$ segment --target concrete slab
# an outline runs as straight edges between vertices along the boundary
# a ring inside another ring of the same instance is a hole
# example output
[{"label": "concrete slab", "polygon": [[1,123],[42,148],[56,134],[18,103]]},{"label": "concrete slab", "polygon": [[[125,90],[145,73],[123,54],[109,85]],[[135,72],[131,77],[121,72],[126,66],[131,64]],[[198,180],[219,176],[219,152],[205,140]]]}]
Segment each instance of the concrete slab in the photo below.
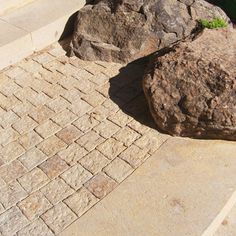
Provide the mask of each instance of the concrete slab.
[{"label": "concrete slab", "polygon": [[59,236],[111,236],[126,236],[130,235],[141,236],[145,235],[152,236],[198,236],[202,235],[224,206],[236,189],[236,145],[234,142],[214,141],[206,141],[175,138],[171,138],[149,159],[115,190],[86,214],[79,219]]},{"label": "concrete slab", "polygon": [[33,53],[31,37],[29,33],[2,20],[0,20],[0,30],[1,28],[0,35],[0,69],[1,69],[7,66],[15,63],[23,58],[28,56]]},{"label": "concrete slab", "polygon": [[220,226],[217,231],[214,235],[215,236],[235,236],[236,234],[236,205],[235,205],[226,218],[222,221]]},{"label": "concrete slab", "polygon": [[[73,31],[73,21],[72,19],[74,15],[79,9],[85,5],[86,0],[69,0],[71,1],[63,0],[37,0],[23,7],[5,14],[0,17],[1,22],[5,22],[6,24],[10,25],[10,31],[7,27],[1,28],[1,36],[6,38],[0,38],[0,61],[4,61],[0,63],[0,70],[7,66],[12,64],[29,55],[29,54],[26,55],[24,51],[24,46],[22,49],[22,39],[21,35],[18,35],[22,30],[26,35],[29,34],[27,39],[25,42],[25,46],[28,47],[30,46],[30,52],[38,51],[55,42],[59,40],[66,33],[71,33],[66,31]],[[15,54],[11,53],[8,55],[7,59],[5,58],[6,52],[5,54],[6,48],[11,48],[14,40],[14,46],[17,51],[17,55],[22,55],[22,57],[16,57],[15,59]],[[12,38],[8,36],[9,31],[16,36]],[[28,44],[28,38],[32,41]],[[11,30],[14,28],[15,30]]]}]

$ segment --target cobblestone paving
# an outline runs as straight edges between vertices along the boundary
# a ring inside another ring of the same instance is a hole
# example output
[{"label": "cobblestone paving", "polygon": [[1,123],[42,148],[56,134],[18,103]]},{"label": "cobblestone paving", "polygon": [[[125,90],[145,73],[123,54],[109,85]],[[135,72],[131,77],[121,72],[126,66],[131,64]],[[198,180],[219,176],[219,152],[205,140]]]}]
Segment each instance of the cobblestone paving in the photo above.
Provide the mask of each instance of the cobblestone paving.
[{"label": "cobblestone paving", "polygon": [[140,72],[143,68],[138,63],[124,68],[118,64],[99,62],[85,62],[75,58],[68,58],[60,46],[56,44],[44,51],[36,54],[12,67],[0,72],[0,220],[0,235],[20,235],[29,236],[40,235],[49,236],[57,234],[63,230],[114,189],[152,154],[157,150],[168,137],[159,133],[152,128],[152,123],[141,87]]}]

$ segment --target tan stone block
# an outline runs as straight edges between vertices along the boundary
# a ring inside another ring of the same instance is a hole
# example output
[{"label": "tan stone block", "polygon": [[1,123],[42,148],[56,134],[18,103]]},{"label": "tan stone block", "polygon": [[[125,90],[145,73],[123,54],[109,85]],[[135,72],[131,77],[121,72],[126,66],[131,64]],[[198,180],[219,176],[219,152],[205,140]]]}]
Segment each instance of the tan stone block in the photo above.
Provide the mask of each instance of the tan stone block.
[{"label": "tan stone block", "polygon": [[22,88],[14,82],[15,81],[6,77],[1,79],[0,92],[7,97],[11,96],[19,90]]},{"label": "tan stone block", "polygon": [[25,152],[24,148],[16,141],[8,144],[4,147],[0,149],[0,156],[2,156],[2,160],[6,163],[10,162],[16,159],[20,156]]},{"label": "tan stone block", "polygon": [[[102,66],[93,62],[91,63],[86,63],[88,64],[83,67],[86,71],[87,71],[96,76],[98,76],[99,79],[99,76],[104,75],[105,77],[105,75],[100,72],[104,71],[105,68]],[[107,75],[106,77],[106,80],[105,79],[103,80],[104,82],[107,81],[108,79]],[[96,79],[94,79],[94,82],[96,82]]]},{"label": "tan stone block", "polygon": [[88,170],[93,174],[95,174],[102,170],[110,161],[110,160],[106,158],[103,154],[96,150],[94,150],[87,155],[81,159],[80,158],[79,162],[84,168]]},{"label": "tan stone block", "polygon": [[69,145],[70,144],[74,142],[76,140],[83,135],[83,132],[78,129],[74,126],[73,125],[69,125],[67,126],[57,133],[56,136]]},{"label": "tan stone block", "polygon": [[83,116],[85,114],[91,110],[92,110],[93,107],[86,102],[79,98],[80,99],[78,99],[72,103],[71,107],[69,109],[75,114],[79,117]]},{"label": "tan stone block", "polygon": [[21,103],[21,101],[19,100],[13,95],[9,97],[7,97],[0,93],[0,105],[4,110],[9,111]]},{"label": "tan stone block", "polygon": [[27,133],[32,130],[38,125],[37,122],[35,122],[32,118],[28,116],[25,116],[18,121],[12,125],[13,128],[22,135],[26,133]]},{"label": "tan stone block", "polygon": [[76,141],[80,146],[84,147],[87,151],[91,151],[97,147],[95,146],[97,146],[106,140],[103,138],[98,134],[94,131],[90,131],[85,134],[85,135],[81,137]]},{"label": "tan stone block", "polygon": [[43,221],[40,217],[39,219],[37,219],[30,224],[25,227],[18,232],[17,233],[18,236],[42,236],[40,235],[47,236],[52,236],[54,235],[50,229],[48,227]]},{"label": "tan stone block", "polygon": [[24,189],[29,193],[30,193],[39,189],[43,186],[48,183],[49,180],[46,174],[40,169],[36,167],[31,171],[27,173],[18,179],[19,182]]},{"label": "tan stone block", "polygon": [[92,106],[95,107],[102,104],[106,99],[107,98],[103,96],[103,95],[96,91],[93,91],[93,92],[87,95],[82,96],[83,101],[84,100]]},{"label": "tan stone block", "polygon": [[35,108],[30,102],[26,101],[25,101],[21,103],[20,104],[13,108],[13,110],[18,116],[22,117],[27,115],[31,113]]},{"label": "tan stone block", "polygon": [[27,170],[24,167],[18,160],[15,160],[7,164],[0,167],[0,178],[6,182],[7,183],[9,183],[15,180],[20,177],[24,174],[25,174]]},{"label": "tan stone block", "polygon": [[58,57],[63,56],[67,53],[66,52],[62,47],[58,46],[56,47],[54,47],[48,51],[48,53],[57,58]]},{"label": "tan stone block", "polygon": [[30,87],[33,84],[34,80],[34,79],[26,77],[23,77],[23,79],[17,80],[16,79],[16,83],[20,85],[23,89],[19,91],[18,91],[14,94],[16,98],[18,98],[21,102],[32,101],[29,99],[34,98],[34,100],[37,96],[39,94]]},{"label": "tan stone block", "polygon": [[73,126],[74,125],[79,129],[85,133],[89,131],[94,127],[99,124],[99,120],[98,122],[93,116],[86,114],[85,115],[81,117],[75,121],[73,122]]},{"label": "tan stone block", "polygon": [[152,130],[143,135],[140,139],[136,140],[135,144],[142,149],[147,148],[145,149],[149,149],[149,153],[152,154],[167,140],[169,136],[165,135],[159,135],[161,134],[156,131],[152,131]]},{"label": "tan stone block", "polygon": [[69,89],[61,96],[64,98],[69,102],[72,103],[77,100],[80,99],[82,93],[77,89],[75,88],[76,86],[76,84],[80,83],[74,78],[68,77],[66,77],[60,81],[61,86],[66,87],[64,88]]},{"label": "tan stone block", "polygon": [[60,178],[56,178],[47,185],[40,190],[49,201],[54,205],[63,200],[72,194],[73,194],[74,190],[68,185]]},{"label": "tan stone block", "polygon": [[62,174],[61,176],[66,182],[68,184],[73,188],[76,190],[77,190],[86,182],[92,177],[92,174],[85,169],[79,164],[77,164]]},{"label": "tan stone block", "polygon": [[119,157],[130,164],[133,168],[137,168],[139,166],[147,159],[147,155],[148,149],[141,149],[135,145],[132,145],[129,147],[123,152],[119,155]]},{"label": "tan stone block", "polygon": [[42,87],[42,91],[48,96],[51,98],[55,98],[60,96],[60,95],[65,93],[66,91],[66,89],[65,89],[61,86],[57,84],[50,84],[47,86]]},{"label": "tan stone block", "polygon": [[126,127],[123,128],[113,136],[113,137],[119,141],[124,143],[125,146],[129,146],[136,140],[140,137],[140,134],[130,128],[126,126]]},{"label": "tan stone block", "polygon": [[70,106],[70,104],[67,100],[62,97],[59,97],[55,99],[51,101],[49,101],[51,102],[47,104],[48,107],[55,112],[58,113],[64,110]]},{"label": "tan stone block", "polygon": [[61,128],[61,127],[54,122],[50,120],[48,120],[46,121],[40,125],[35,128],[35,130],[41,137],[46,138],[47,138],[53,135],[58,132]]},{"label": "tan stone block", "polygon": [[18,133],[13,129],[10,127],[5,129],[4,128],[1,132],[0,130],[0,145],[3,145],[4,146],[14,141],[19,137],[19,133]]},{"label": "tan stone block", "polygon": [[121,110],[118,111],[118,112],[107,118],[110,120],[114,123],[120,126],[121,127],[123,127],[133,120],[134,119],[130,116],[126,114]]},{"label": "tan stone block", "polygon": [[43,140],[35,131],[30,131],[30,132],[25,134],[25,135],[22,136],[18,139],[20,144],[27,150],[30,150],[28,149],[32,148],[38,144]]},{"label": "tan stone block", "polygon": [[35,148],[31,149],[17,159],[29,170],[31,170],[40,164],[47,159],[47,157],[43,152],[38,149],[34,147]]},{"label": "tan stone block", "polygon": [[52,120],[56,123],[62,127],[64,127],[69,124],[76,120],[77,118],[77,116],[73,113],[67,109],[65,110],[64,110],[53,117]]},{"label": "tan stone block", "polygon": [[126,126],[128,126],[137,132],[141,134],[145,134],[146,132],[150,130],[150,128],[146,126],[135,120],[133,120]]},{"label": "tan stone block", "polygon": [[43,53],[38,54],[33,57],[32,59],[40,64],[44,65],[45,64],[54,60],[56,59],[48,53],[43,52]]},{"label": "tan stone block", "polygon": [[47,107],[44,105],[38,108],[30,114],[31,117],[40,124],[41,124],[45,121],[52,117],[55,113]]},{"label": "tan stone block", "polygon": [[81,216],[93,206],[98,200],[94,195],[89,192],[86,188],[83,187],[80,189],[72,195],[70,196],[65,200],[64,201],[67,205],[74,212],[80,217]]},{"label": "tan stone block", "polygon": [[[3,112],[5,113],[1,115],[0,118],[0,125],[4,128],[6,128],[10,126],[16,122],[20,119],[14,112],[10,110],[11,111]],[[1,107],[1,103],[0,105]]]},{"label": "tan stone block", "polygon": [[52,136],[42,142],[37,146],[40,150],[48,156],[50,157],[54,155],[63,149],[66,148],[67,145],[61,140],[55,136]]},{"label": "tan stone block", "polygon": [[76,143],[73,143],[66,149],[59,152],[58,155],[71,166],[77,163],[77,161],[78,161],[88,153],[86,150]]},{"label": "tan stone block", "polygon": [[41,192],[37,191],[26,198],[22,201],[17,204],[20,209],[27,218],[31,221],[38,217],[45,212],[52,206],[49,202],[43,195]]},{"label": "tan stone block", "polygon": [[21,76],[26,73],[23,69],[17,66],[13,67],[12,67],[4,72],[4,74],[6,74],[9,78],[14,79]]},{"label": "tan stone block", "polygon": [[7,209],[13,206],[18,202],[25,198],[27,195],[26,191],[24,190],[18,182],[14,181],[9,184],[1,188],[1,192],[3,193],[5,193],[0,195],[0,203]]},{"label": "tan stone block", "polygon": [[107,109],[113,112],[114,113],[116,113],[120,108],[118,104],[117,104],[113,101],[109,99],[107,99],[102,105]]},{"label": "tan stone block", "polygon": [[100,124],[93,128],[98,134],[105,138],[109,138],[120,130],[120,127],[113,123],[113,122],[106,120],[100,123]]},{"label": "tan stone block", "polygon": [[102,121],[104,120],[114,112],[111,110],[110,110],[102,105],[99,105],[99,106],[95,108],[90,112],[88,113],[89,115],[90,116],[101,122]]},{"label": "tan stone block", "polygon": [[96,149],[100,151],[102,153],[108,158],[111,160],[117,157],[122,151],[126,149],[126,148],[122,142],[118,141],[113,138],[109,138],[103,143],[98,146],[97,147]]},{"label": "tan stone block", "polygon": [[58,176],[65,171],[69,167],[64,160],[63,160],[57,155],[56,155],[51,158],[47,160],[39,166],[40,169],[51,179],[52,179]]},{"label": "tan stone block", "polygon": [[67,227],[68,226],[77,218],[75,214],[63,203],[61,202],[54,207],[52,208],[42,215],[42,218],[47,225],[57,234]]},{"label": "tan stone block", "polygon": [[129,164],[119,158],[117,158],[113,160],[109,165],[105,167],[103,171],[109,176],[113,179],[117,181],[119,183],[121,182],[133,172],[134,170]]},{"label": "tan stone block", "polygon": [[24,60],[20,62],[19,65],[22,68],[26,71],[32,73],[34,73],[42,68],[40,64],[32,60]]},{"label": "tan stone block", "polygon": [[104,197],[108,194],[116,187],[117,183],[109,177],[104,174],[100,173],[99,173],[86,183],[85,186],[89,191],[93,193],[96,197],[100,199]]},{"label": "tan stone block", "polygon": [[0,215],[0,231],[1,233],[2,231],[3,235],[14,235],[17,231],[21,229],[28,224],[28,220],[26,218],[16,206],[12,207],[12,208]]},{"label": "tan stone block", "polygon": [[[87,73],[84,71],[86,70],[81,70],[79,73],[81,74],[76,78],[78,82],[79,82],[77,87],[75,87],[83,93],[86,94],[88,94],[92,92],[96,89],[97,85],[91,82],[88,78],[92,76],[91,74],[87,72]],[[82,78],[82,74],[84,73],[88,74],[89,76],[86,78]]]}]

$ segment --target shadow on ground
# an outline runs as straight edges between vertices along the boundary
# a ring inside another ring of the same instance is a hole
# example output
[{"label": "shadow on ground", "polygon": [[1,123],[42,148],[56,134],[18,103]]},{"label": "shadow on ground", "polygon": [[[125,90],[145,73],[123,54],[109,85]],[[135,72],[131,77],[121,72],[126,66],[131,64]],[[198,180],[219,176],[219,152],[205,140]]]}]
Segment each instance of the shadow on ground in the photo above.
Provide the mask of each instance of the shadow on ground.
[{"label": "shadow on ground", "polygon": [[132,117],[137,121],[146,126],[157,129],[157,128],[153,120],[149,111],[148,104],[145,97],[142,87],[142,79],[144,74],[145,68],[148,63],[148,57],[145,57],[132,62],[120,69],[120,71],[118,75],[110,79],[110,84],[109,95],[112,101],[118,105],[123,112]]}]

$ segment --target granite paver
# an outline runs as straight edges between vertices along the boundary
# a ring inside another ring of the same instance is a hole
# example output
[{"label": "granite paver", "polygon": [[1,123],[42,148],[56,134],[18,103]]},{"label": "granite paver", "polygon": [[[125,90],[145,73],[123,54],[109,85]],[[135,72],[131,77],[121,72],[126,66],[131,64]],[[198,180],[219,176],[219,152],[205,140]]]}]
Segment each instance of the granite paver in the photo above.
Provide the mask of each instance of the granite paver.
[{"label": "granite paver", "polygon": [[[141,97],[145,97],[140,88],[140,81],[135,81],[132,70],[123,77],[119,75],[121,69],[125,65],[103,62],[91,62],[83,61],[75,57],[66,57],[65,52],[58,43],[40,52],[37,53],[13,66],[0,71],[0,191],[5,194],[0,194],[0,235],[40,235],[51,236],[59,233],[77,219],[83,215],[124,180],[150,156],[154,151],[160,147],[167,137],[159,135],[157,131],[152,130],[142,117],[150,117],[149,113],[143,113],[143,109],[139,112]],[[132,113],[142,113],[140,117],[135,117]],[[135,99],[138,95],[138,99],[135,105]]]}]

